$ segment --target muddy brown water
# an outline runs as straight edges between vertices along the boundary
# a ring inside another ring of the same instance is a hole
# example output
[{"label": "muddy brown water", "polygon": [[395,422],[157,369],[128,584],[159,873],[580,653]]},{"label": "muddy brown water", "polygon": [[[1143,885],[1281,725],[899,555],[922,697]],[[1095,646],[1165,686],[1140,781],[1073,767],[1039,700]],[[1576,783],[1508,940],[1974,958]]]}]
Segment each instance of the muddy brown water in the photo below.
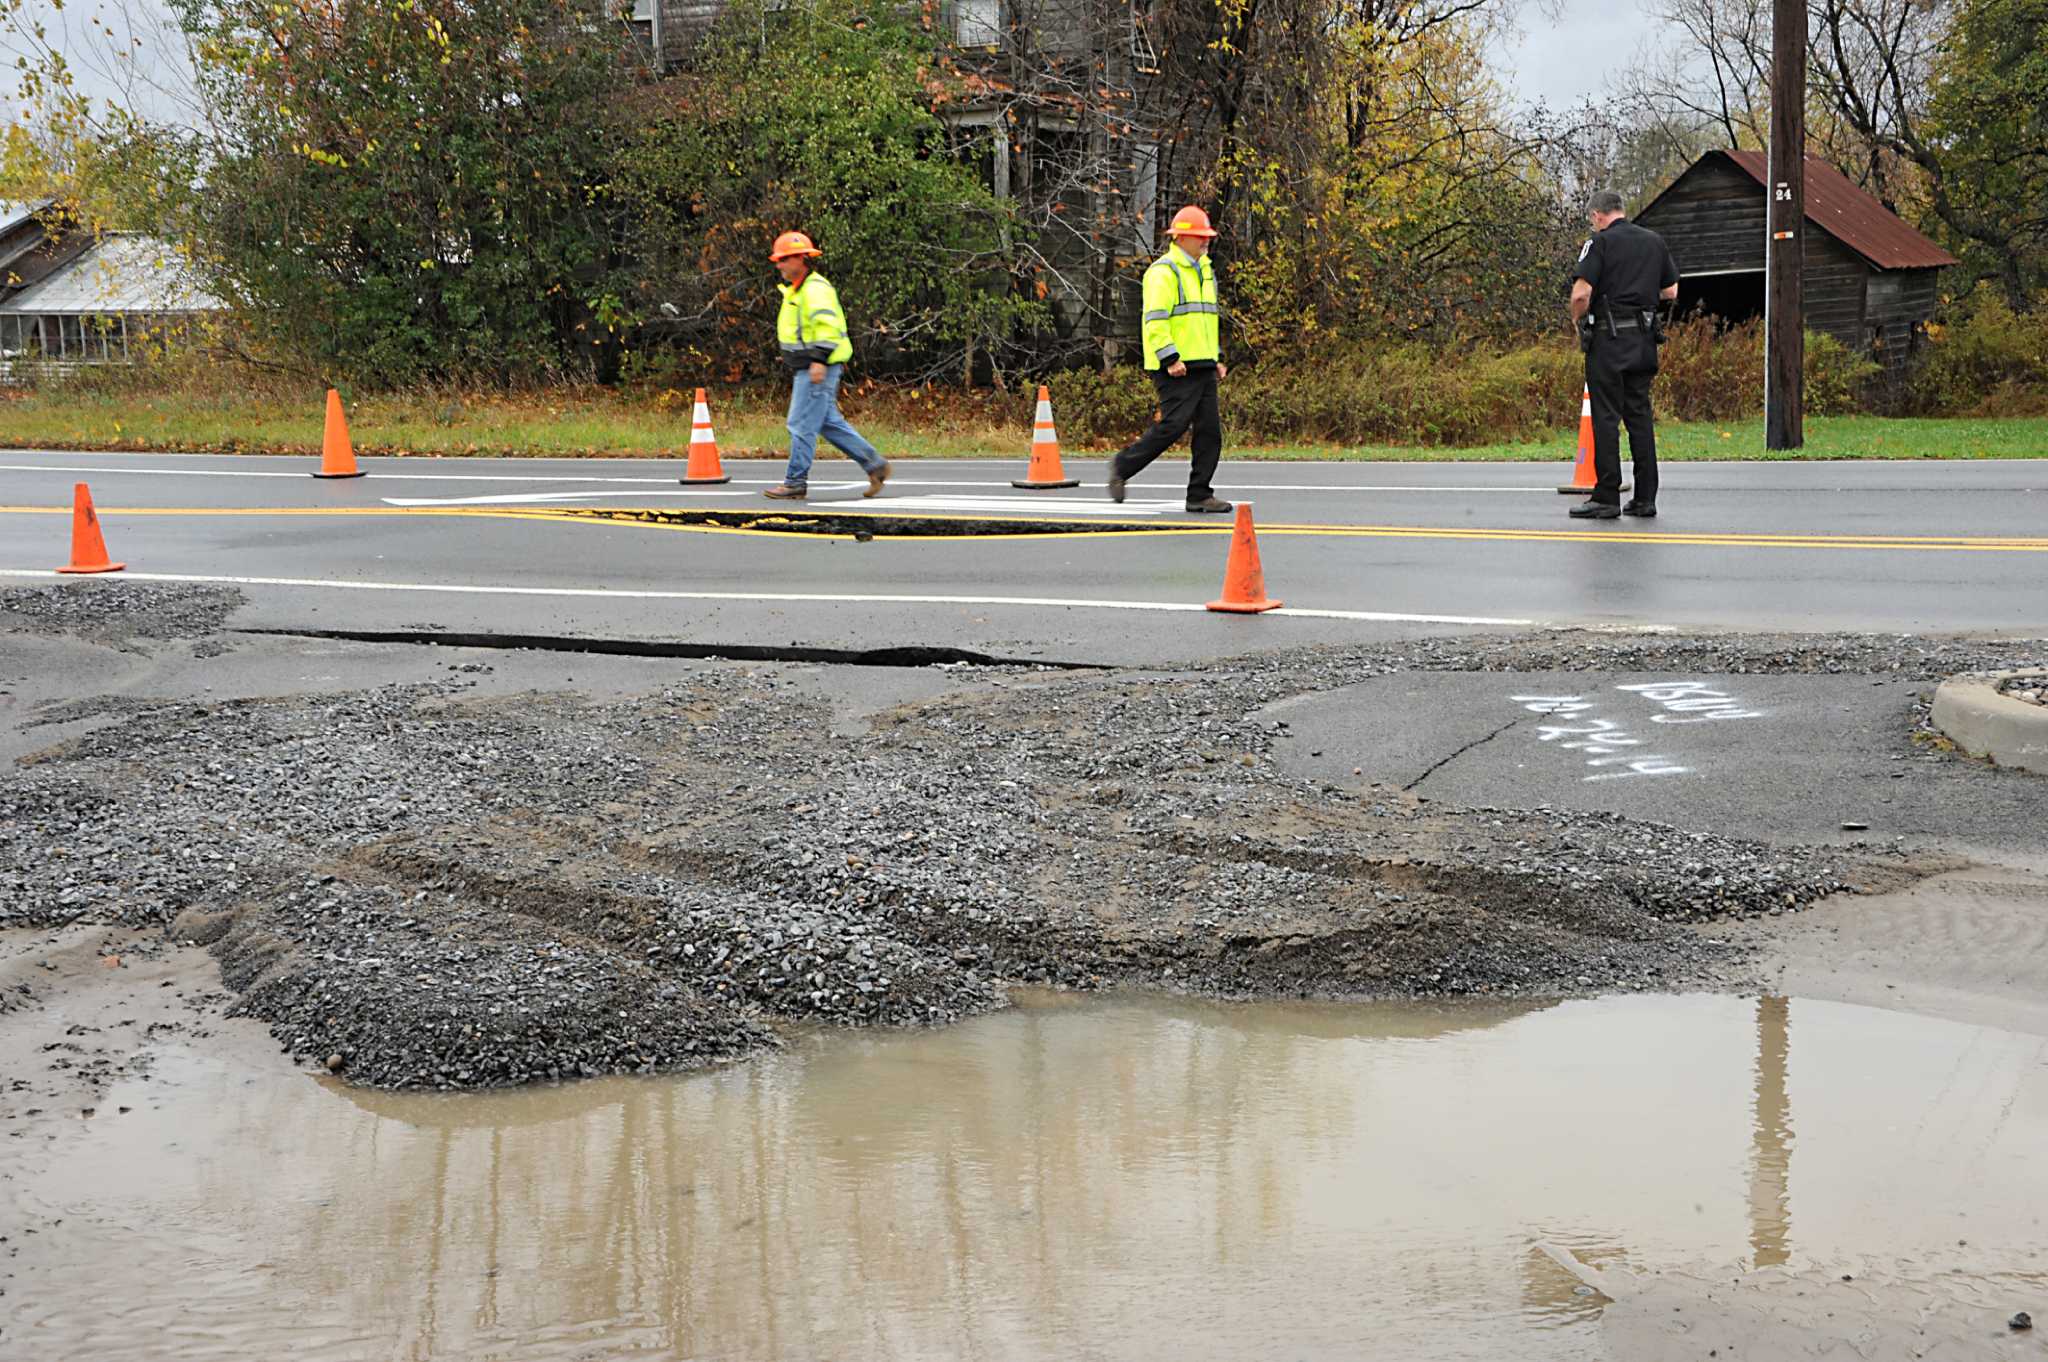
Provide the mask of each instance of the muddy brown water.
[{"label": "muddy brown water", "polygon": [[1036,995],[1015,1009],[935,1032],[812,1034],[766,1060],[706,1074],[461,1096],[392,1095],[239,1067],[178,1047],[105,1099],[134,1109],[55,1146],[26,1191],[58,1255],[0,1299],[6,1358],[566,1359],[571,1358],[1617,1358],[1610,1295],[1587,1280],[1729,1282],[1758,1272],[1918,1283],[2000,1357],[2009,1309],[2048,1304],[2048,1039],[1839,1004],[1701,995],[1512,1006],[1225,1004],[1148,997]]}]

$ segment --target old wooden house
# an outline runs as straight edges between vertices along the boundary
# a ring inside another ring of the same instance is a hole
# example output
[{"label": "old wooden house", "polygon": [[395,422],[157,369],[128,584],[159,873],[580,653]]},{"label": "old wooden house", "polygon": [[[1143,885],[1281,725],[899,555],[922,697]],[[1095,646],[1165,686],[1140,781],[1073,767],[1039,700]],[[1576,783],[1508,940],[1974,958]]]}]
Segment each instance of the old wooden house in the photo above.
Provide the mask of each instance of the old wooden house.
[{"label": "old wooden house", "polygon": [[[1827,163],[1809,155],[1805,165],[1805,219],[1812,229],[1803,236],[1805,325],[1875,358],[1896,378],[1918,349],[1938,300],[1937,273],[1957,260]],[[1738,322],[1762,315],[1764,307],[1768,161],[1761,150],[1707,152],[1633,218],[1666,238],[1682,275],[1680,313],[1696,311]]]},{"label": "old wooden house", "polygon": [[[1160,46],[1169,41],[1152,0],[937,0],[922,11],[964,77],[964,92],[942,108],[957,157],[976,168],[995,195],[1013,202],[1037,245],[1018,259],[1019,286],[1036,291],[1050,305],[1059,342],[1075,352],[1100,351],[1105,362],[1137,333],[1140,267],[1166,246],[1163,230],[1176,148],[1162,129],[1169,117],[1159,85]],[[637,0],[633,17],[660,71],[686,67],[694,47],[725,9],[725,0]]]}]

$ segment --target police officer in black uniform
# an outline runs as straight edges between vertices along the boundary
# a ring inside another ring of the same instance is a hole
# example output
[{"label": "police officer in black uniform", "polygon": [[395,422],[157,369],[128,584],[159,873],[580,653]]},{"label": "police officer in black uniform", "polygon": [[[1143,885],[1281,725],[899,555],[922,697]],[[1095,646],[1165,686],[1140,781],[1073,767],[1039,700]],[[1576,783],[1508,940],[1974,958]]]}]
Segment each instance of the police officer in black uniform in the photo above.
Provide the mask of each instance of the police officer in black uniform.
[{"label": "police officer in black uniform", "polygon": [[[1622,198],[1610,190],[1592,195],[1588,214],[1595,233],[1582,249],[1573,273],[1569,309],[1584,352],[1586,384],[1590,394],[1597,482],[1589,500],[1569,512],[1573,518],[1610,519],[1623,515],[1654,517],[1659,485],[1650,387],[1657,372],[1663,322],[1660,304],[1677,299],[1679,273],[1662,237],[1625,219]],[[1634,471],[1634,497],[1626,506],[1620,505],[1619,425],[1626,423]]]}]

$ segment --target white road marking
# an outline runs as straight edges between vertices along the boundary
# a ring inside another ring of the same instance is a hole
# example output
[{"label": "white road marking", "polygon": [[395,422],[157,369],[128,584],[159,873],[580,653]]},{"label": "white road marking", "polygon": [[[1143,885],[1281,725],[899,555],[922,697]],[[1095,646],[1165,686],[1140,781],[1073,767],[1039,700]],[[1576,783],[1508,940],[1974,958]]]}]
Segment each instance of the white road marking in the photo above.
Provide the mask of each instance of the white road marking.
[{"label": "white road marking", "polygon": [[[1008,606],[1166,612],[1206,612],[1206,606],[1195,603],[1064,598],[955,595],[759,592],[723,592],[356,581],[224,575],[156,573],[125,571],[119,575],[126,580],[252,586],[267,586],[411,593],[434,593],[521,597],[786,603]],[[1268,615],[1355,621],[1518,627],[1535,625],[1534,620],[1409,613],[1282,608]],[[67,580],[51,569],[0,569],[0,577]]]},{"label": "white road marking", "polygon": [[[360,460],[378,480],[502,483],[561,483],[677,487],[675,477],[489,473],[452,474],[390,471],[374,457]],[[1555,493],[1555,487],[1454,485],[1369,485],[1334,483],[1226,483],[1216,483],[1218,490],[1242,493],[1269,491],[1373,493]],[[235,478],[304,479],[310,474],[311,457],[306,471],[274,471],[255,469],[184,469],[55,464],[0,464],[0,471],[155,476],[193,476]],[[982,481],[909,478],[897,475],[891,479],[891,487],[968,488],[1000,489],[1009,487],[1008,478]],[[733,483],[746,487],[774,486],[780,478],[735,478]],[[737,495],[730,487],[686,489],[697,495]],[[865,483],[846,483],[846,487],[861,487]]]},{"label": "white road marking", "polygon": [[902,508],[907,510],[981,513],[1014,513],[1021,510],[1041,510],[1053,513],[1112,516],[1153,516],[1182,511],[1184,500],[1132,501],[1117,503],[1104,498],[1048,497],[1026,493],[1015,493],[1010,495],[970,496],[921,494],[887,499],[887,505],[877,502],[872,509]]},{"label": "white road marking", "polygon": [[677,489],[672,485],[665,490],[632,492],[610,491],[550,492],[491,494],[464,497],[428,498],[385,497],[381,499],[384,504],[396,507],[437,507],[496,505],[543,505],[628,497],[638,500],[653,498],[759,498],[759,493],[750,489],[722,487]]},{"label": "white road marking", "polygon": [[[1114,503],[1105,500],[1037,499],[1021,495],[982,497],[927,495],[898,496],[879,499],[853,498],[839,499],[825,494],[851,491],[866,484],[849,484],[844,487],[814,488],[811,501],[787,504],[791,512],[807,509],[840,512],[886,514],[895,511],[949,512],[981,514],[1038,511],[1063,514],[1153,516],[1181,510],[1182,504],[1170,501]],[[385,504],[397,507],[564,504],[630,496],[635,498],[758,497],[756,491],[724,489],[673,489],[661,492],[627,493],[604,491],[499,494],[448,498],[383,498]]]},{"label": "white road marking", "polygon": [[[0,471],[82,473],[153,476],[195,476],[241,478],[301,479],[309,476],[311,462],[308,458],[309,469],[297,472],[231,469],[182,469],[40,464],[30,465],[0,464]],[[671,477],[614,477],[508,474],[434,474],[387,471],[380,466],[374,469],[374,476],[383,479],[425,481],[486,482],[585,483],[596,482],[674,486],[678,479]]]}]

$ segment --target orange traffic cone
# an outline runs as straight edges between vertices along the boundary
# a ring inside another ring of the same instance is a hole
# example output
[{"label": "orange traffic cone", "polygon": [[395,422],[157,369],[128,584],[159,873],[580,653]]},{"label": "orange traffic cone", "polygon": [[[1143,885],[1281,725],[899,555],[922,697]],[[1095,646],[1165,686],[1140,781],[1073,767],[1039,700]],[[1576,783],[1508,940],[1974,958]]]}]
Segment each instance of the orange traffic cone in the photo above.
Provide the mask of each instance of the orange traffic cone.
[{"label": "orange traffic cone", "polygon": [[1267,598],[1253,523],[1251,503],[1243,502],[1237,505],[1232,540],[1228,558],[1222,598],[1208,603],[1207,610],[1235,613],[1258,613],[1278,608],[1283,602]]},{"label": "orange traffic cone", "polygon": [[684,484],[723,484],[732,480],[723,471],[719,452],[712,427],[705,390],[699,386],[695,391],[688,459],[685,474],[678,480]]},{"label": "orange traffic cone", "polygon": [[1078,480],[1067,478],[1064,473],[1052,412],[1048,387],[1040,385],[1038,395],[1030,459],[1025,480],[1013,480],[1012,487],[1031,490],[1041,490],[1079,487]]},{"label": "orange traffic cone", "polygon": [[[1598,479],[1594,456],[1594,442],[1590,390],[1582,388],[1582,407],[1576,456],[1571,482],[1556,489],[1562,494],[1587,494],[1596,489]],[[1629,491],[1628,484],[1624,483],[1620,490]]]},{"label": "orange traffic cone", "polygon": [[75,485],[71,561],[69,565],[57,569],[59,573],[86,574],[121,571],[126,565],[110,561],[87,484],[80,482]]},{"label": "orange traffic cone", "polygon": [[344,479],[364,476],[365,472],[357,467],[339,394],[330,387],[327,399],[321,468],[312,476],[328,479]]}]

